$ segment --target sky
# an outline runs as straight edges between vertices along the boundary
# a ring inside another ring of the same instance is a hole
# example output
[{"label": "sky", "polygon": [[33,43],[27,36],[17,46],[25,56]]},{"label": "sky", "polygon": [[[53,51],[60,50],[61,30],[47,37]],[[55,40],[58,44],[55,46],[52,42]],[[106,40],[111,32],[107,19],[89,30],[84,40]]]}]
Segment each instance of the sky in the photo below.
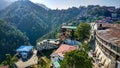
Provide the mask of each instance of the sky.
[{"label": "sky", "polygon": [[30,0],[35,3],[38,2],[36,3],[41,3],[45,5],[50,8],[54,9],[58,8],[59,9],[67,9],[67,8],[75,6],[75,7],[79,7],[81,4],[81,6],[94,5],[99,5],[103,6],[104,5],[109,6],[113,6],[120,7],[120,0]]},{"label": "sky", "polygon": [[[49,8],[54,9],[58,9],[56,8],[61,9],[66,9],[74,6],[75,7],[79,7],[81,4],[81,6],[94,5],[99,5],[104,6],[102,5],[107,6],[113,6],[120,7],[120,0],[31,0],[32,2],[37,3],[41,3],[45,5]],[[12,2],[17,0],[0,0],[0,7],[2,5],[3,8],[5,4],[5,1],[7,5],[8,2]]]}]

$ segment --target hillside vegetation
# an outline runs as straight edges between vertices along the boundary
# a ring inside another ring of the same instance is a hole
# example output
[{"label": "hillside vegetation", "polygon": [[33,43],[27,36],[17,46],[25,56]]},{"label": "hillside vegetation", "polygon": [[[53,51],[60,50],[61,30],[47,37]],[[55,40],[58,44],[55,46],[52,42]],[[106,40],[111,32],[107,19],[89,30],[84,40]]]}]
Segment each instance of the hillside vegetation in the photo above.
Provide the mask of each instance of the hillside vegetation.
[{"label": "hillside vegetation", "polygon": [[0,62],[5,59],[5,54],[11,54],[11,55],[15,54],[15,51],[20,45],[29,44],[28,39],[25,34],[24,34],[19,30],[17,29],[13,26],[12,26],[9,24],[5,22],[0,20]]}]

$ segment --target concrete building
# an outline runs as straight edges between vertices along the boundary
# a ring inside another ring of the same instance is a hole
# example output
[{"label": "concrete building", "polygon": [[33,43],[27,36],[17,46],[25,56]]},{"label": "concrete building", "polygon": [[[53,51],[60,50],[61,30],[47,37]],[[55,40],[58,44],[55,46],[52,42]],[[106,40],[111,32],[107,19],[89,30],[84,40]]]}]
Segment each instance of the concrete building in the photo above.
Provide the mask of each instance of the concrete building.
[{"label": "concrete building", "polygon": [[95,50],[93,56],[94,59],[96,64],[99,66],[97,67],[104,68],[120,68],[120,25],[118,24],[97,24],[98,31],[97,29],[95,33],[96,33],[95,37],[96,35],[95,44],[96,45]]},{"label": "concrete building", "polygon": [[17,54],[19,58],[17,62],[15,63],[14,68],[24,68],[28,67],[32,65],[38,64],[37,50],[33,49],[33,46],[27,46],[23,45],[25,46],[21,46],[16,50],[17,52]]},{"label": "concrete building", "polygon": [[[74,38],[74,33],[77,28],[76,26],[63,26],[62,25],[61,29],[60,33],[61,32],[60,36],[60,40],[64,40],[63,41],[67,39],[74,39],[75,37]],[[70,33],[72,36],[70,38]]]},{"label": "concrete building", "polygon": [[57,39],[48,39],[38,42],[36,47],[38,51],[40,51],[50,49],[55,49],[59,47],[60,43],[61,42]]}]

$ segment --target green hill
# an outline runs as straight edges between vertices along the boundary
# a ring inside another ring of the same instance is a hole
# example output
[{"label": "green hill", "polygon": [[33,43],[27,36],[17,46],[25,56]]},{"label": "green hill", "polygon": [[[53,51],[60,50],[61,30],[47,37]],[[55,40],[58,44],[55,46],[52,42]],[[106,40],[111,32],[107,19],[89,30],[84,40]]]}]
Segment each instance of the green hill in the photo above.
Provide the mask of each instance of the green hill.
[{"label": "green hill", "polygon": [[47,10],[38,5],[33,3],[30,1],[17,1],[13,3],[5,9],[1,11],[0,12],[0,18],[8,22],[13,25],[19,29],[24,33],[26,33],[26,34],[30,40],[31,43],[34,44],[35,44],[37,39],[47,33],[54,29],[54,28],[59,26],[60,25],[64,22],[65,22],[73,18],[78,15],[79,11],[78,10],[80,9],[74,8],[66,10]]},{"label": "green hill", "polygon": [[28,39],[25,34],[24,34],[19,30],[9,24],[5,22],[0,20],[0,62],[5,59],[5,54],[9,54],[8,53],[12,55],[15,54],[15,49],[17,49],[20,45],[29,44]]}]

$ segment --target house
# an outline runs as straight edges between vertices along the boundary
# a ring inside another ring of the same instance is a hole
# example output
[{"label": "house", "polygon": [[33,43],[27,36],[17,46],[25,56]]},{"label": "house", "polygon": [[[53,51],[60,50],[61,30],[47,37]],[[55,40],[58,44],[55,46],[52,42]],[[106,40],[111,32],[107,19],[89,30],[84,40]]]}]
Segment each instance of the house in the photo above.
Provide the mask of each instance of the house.
[{"label": "house", "polygon": [[45,40],[38,42],[36,47],[38,51],[40,51],[50,49],[55,49],[59,47],[60,41],[57,39],[45,39]]},{"label": "house", "polygon": [[74,37],[74,33],[77,28],[76,26],[62,26],[61,28],[60,39],[63,40],[64,40],[71,37],[69,37],[70,33],[72,35],[71,39],[72,39],[76,38]]},{"label": "house", "polygon": [[53,68],[60,68],[61,61],[62,61],[65,55],[65,53],[78,49],[77,48],[76,46],[73,46],[65,44],[61,44],[61,46],[55,51],[50,55],[51,57]]},{"label": "house", "polygon": [[17,51],[17,54],[19,58],[17,62],[16,62],[14,66],[16,66],[13,68],[24,68],[28,67],[32,65],[38,64],[37,50],[33,49],[33,46],[29,46],[24,45],[20,46],[16,51]]},{"label": "house", "polygon": [[17,50],[16,49],[18,57],[25,61],[26,60],[30,58],[31,58],[31,57],[33,53],[32,48],[33,50],[33,46],[29,46],[24,45],[20,46]]}]

